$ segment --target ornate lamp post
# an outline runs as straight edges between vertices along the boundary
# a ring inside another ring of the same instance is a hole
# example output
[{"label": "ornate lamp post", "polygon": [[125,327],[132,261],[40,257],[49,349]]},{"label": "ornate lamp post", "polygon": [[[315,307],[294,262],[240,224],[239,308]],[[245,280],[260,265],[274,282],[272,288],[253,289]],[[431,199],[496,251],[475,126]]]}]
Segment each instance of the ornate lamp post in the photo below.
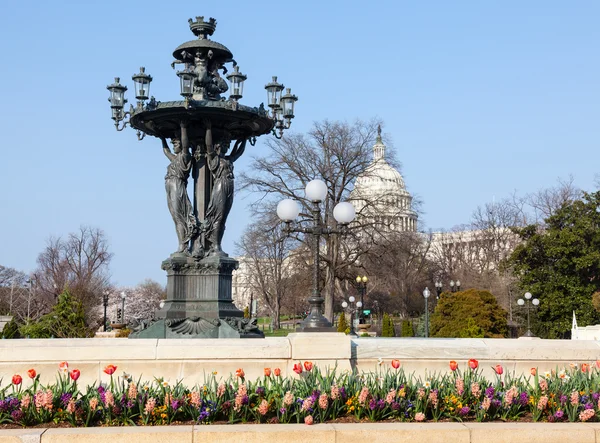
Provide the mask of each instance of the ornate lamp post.
[{"label": "ornate lamp post", "polygon": [[342,306],[344,310],[348,309],[350,316],[350,335],[357,336],[354,326],[354,318],[356,313],[362,308],[363,304],[360,300],[356,302],[354,308],[351,304],[355,302],[355,297],[351,296],[349,298],[349,303],[345,301],[342,302]]},{"label": "ornate lamp post", "polygon": [[286,224],[285,230],[288,235],[292,233],[303,233],[312,237],[312,249],[314,266],[313,271],[313,286],[312,295],[308,298],[309,308],[309,314],[298,328],[298,332],[328,332],[333,330],[332,325],[323,315],[323,308],[324,300],[321,295],[320,287],[320,253],[319,249],[321,237],[325,235],[335,235],[343,234],[348,224],[354,220],[355,212],[353,205],[347,202],[338,203],[333,210],[333,216],[340,225],[340,229],[335,229],[325,226],[322,221],[320,203],[326,200],[327,194],[327,186],[322,180],[313,180],[306,185],[305,192],[306,199],[311,202],[311,225],[304,227],[291,225],[292,221],[297,218],[300,212],[300,208],[295,200],[285,199],[280,202],[277,207],[277,215]]},{"label": "ornate lamp post", "polygon": [[109,299],[110,291],[106,290],[103,293],[103,301],[104,315],[103,320],[104,332],[106,332],[107,328],[107,310]]},{"label": "ornate lamp post", "polygon": [[425,302],[425,338],[428,338],[429,332],[429,325],[428,304],[428,299],[430,295],[430,291],[427,286],[423,291],[423,295]]},{"label": "ornate lamp post", "polygon": [[[239,264],[220,248],[234,193],[233,164],[244,153],[247,143],[254,145],[258,136],[272,133],[279,139],[292,123],[297,97],[287,89],[274,78],[266,86],[268,106],[246,106],[241,103],[246,79],[228,48],[210,38],[216,30],[216,20],[197,17],[188,21],[190,29],[197,38],[179,45],[174,51],[172,66],[183,65],[176,73],[182,100],[160,102],[150,95],[151,78],[143,67],[132,78],[135,89],[136,104],[125,111],[127,87],[121,84],[118,77],[108,86],[111,115],[118,132],[129,126],[136,129],[139,141],[147,135],[160,139],[169,164],[165,181],[168,207],[174,222],[179,246],[161,266],[167,273],[167,298],[163,307],[156,312],[155,321],[130,335],[131,338],[188,338],[249,337],[262,336],[254,319],[243,319],[243,312],[234,305],[231,296],[232,272]],[[187,181],[191,174],[193,181],[193,197],[187,195]],[[229,97],[221,96],[230,90]],[[226,68],[231,63],[232,71]]]},{"label": "ornate lamp post", "polygon": [[532,295],[529,291],[524,294],[524,299],[522,298],[518,299],[517,304],[520,306],[526,305],[527,309],[527,332],[522,336],[527,337],[536,337],[532,333],[530,329],[530,306],[532,305],[536,307],[539,305],[539,299],[535,298],[532,299]]},{"label": "ornate lamp post", "polygon": [[[367,284],[368,280],[367,276],[357,276],[356,279],[357,284],[360,294],[360,299],[361,307],[365,308],[364,307],[364,297],[366,293]],[[363,310],[360,310],[360,313],[358,317],[359,319],[359,323],[364,323],[364,314]]]}]

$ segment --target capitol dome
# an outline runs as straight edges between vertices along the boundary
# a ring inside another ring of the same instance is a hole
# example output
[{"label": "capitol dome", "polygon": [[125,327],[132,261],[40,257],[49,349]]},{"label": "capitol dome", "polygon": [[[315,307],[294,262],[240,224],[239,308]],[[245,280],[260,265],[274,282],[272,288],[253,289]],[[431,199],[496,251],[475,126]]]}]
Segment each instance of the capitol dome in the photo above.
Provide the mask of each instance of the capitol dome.
[{"label": "capitol dome", "polygon": [[353,191],[351,193],[350,198],[355,206],[357,213],[357,217],[363,217],[381,225],[385,230],[396,231],[416,231],[417,214],[412,210],[412,198],[406,187],[402,175],[386,161],[385,154],[386,147],[381,138],[381,128],[379,127],[376,142],[373,148],[373,160],[361,175],[356,179]]}]

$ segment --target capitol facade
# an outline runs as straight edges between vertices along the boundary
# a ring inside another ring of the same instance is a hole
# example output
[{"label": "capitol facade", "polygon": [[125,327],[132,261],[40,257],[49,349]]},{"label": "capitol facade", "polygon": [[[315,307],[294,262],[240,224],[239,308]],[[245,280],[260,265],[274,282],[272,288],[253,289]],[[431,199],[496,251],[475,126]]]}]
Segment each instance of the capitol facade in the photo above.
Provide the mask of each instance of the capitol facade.
[{"label": "capitol facade", "polygon": [[381,128],[379,127],[376,142],[373,148],[373,160],[360,176],[356,180],[353,190],[350,195],[350,200],[355,207],[357,214],[357,222],[366,225],[379,226],[383,231],[394,232],[409,231],[416,232],[418,215],[412,208],[412,197],[406,188],[404,180],[400,172],[390,165],[386,159],[386,146],[381,139]]}]

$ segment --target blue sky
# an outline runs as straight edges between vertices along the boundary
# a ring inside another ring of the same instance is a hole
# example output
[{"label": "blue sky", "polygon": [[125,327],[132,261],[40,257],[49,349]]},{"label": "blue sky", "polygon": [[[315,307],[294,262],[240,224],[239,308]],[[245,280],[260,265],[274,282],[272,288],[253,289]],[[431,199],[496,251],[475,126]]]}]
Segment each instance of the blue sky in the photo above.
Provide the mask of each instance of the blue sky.
[{"label": "blue sky", "polygon": [[[178,79],[170,66],[172,50],[192,37],[186,19],[200,15],[216,17],[218,24],[214,39],[228,46],[248,78],[242,103],[255,106],[266,100],[264,86],[274,74],[299,96],[293,130],[303,132],[318,120],[383,119],[410,191],[424,200],[424,220],[427,228],[441,229],[468,222],[476,206],[508,196],[515,190],[522,194],[553,185],[557,178],[573,174],[578,187],[592,189],[600,145],[600,61],[598,57],[600,1],[416,1],[176,2],[67,1],[39,2],[8,0],[1,17],[0,41],[4,62],[0,75],[3,103],[1,110],[2,152],[0,183],[0,264],[31,272],[48,236],[63,236],[85,224],[104,229],[115,255],[111,268],[115,284],[134,285],[148,277],[166,283],[160,264],[176,247],[176,236],[166,204],[163,179],[167,163],[158,140],[151,138],[138,142],[133,131],[114,131],[105,87],[118,75],[129,88],[129,100],[133,101],[131,76],[142,66],[154,77],[151,94],[163,101],[178,99]],[[235,201],[223,247],[231,253],[248,220],[247,207],[256,197],[240,195]],[[236,164],[238,173],[249,165],[250,156],[266,153],[261,141]]]}]

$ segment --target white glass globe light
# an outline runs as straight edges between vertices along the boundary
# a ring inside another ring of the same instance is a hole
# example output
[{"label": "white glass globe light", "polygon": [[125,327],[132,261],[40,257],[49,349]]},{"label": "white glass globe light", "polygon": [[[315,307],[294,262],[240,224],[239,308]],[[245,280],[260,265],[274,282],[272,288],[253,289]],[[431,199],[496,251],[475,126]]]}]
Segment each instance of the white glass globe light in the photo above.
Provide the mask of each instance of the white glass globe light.
[{"label": "white glass globe light", "polygon": [[524,295],[525,298],[529,300],[530,299],[532,298],[532,294],[530,292],[526,292]]},{"label": "white glass globe light", "polygon": [[358,301],[356,304],[356,305],[358,308],[362,307],[362,302]]},{"label": "white glass globe light", "polygon": [[165,304],[164,300],[160,302],[159,307],[162,309],[163,308]]},{"label": "white glass globe light", "polygon": [[333,211],[333,215],[336,221],[341,224],[349,224],[354,220],[355,216],[355,208],[351,203],[347,202],[340,202],[335,206]]},{"label": "white glass globe light", "polygon": [[286,222],[289,222],[296,219],[299,214],[300,210],[299,206],[297,202],[291,199],[285,199],[280,201],[277,207],[277,214],[280,219]]},{"label": "white glass globe light", "polygon": [[517,305],[523,306],[525,303],[526,302],[522,299],[518,299],[517,303],[519,304]]},{"label": "white glass globe light", "polygon": [[354,296],[350,296],[349,299],[349,300],[352,304],[355,300],[355,297]]},{"label": "white glass globe light", "polygon": [[428,298],[430,295],[430,290],[426,287],[423,292],[423,296],[426,298]]},{"label": "white glass globe light", "polygon": [[321,180],[316,179],[309,182],[306,186],[305,190],[305,194],[306,198],[313,202],[321,202],[325,200],[327,195],[327,187],[325,183]]},{"label": "white glass globe light", "polygon": [[348,304],[345,300],[343,303],[342,301],[342,306],[343,308],[347,308],[348,306]]},{"label": "white glass globe light", "polygon": [[539,299],[534,299],[533,298],[532,303],[534,306],[538,306],[539,304]]}]

